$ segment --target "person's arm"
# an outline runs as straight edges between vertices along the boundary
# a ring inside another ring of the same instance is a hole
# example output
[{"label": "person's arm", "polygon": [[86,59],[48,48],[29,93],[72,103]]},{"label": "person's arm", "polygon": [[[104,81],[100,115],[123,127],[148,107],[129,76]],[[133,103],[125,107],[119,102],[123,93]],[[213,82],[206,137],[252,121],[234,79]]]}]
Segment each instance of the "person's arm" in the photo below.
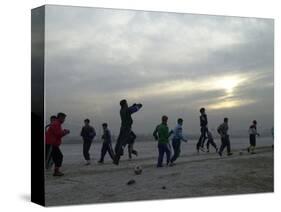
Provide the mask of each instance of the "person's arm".
[{"label": "person's arm", "polygon": [[157,136],[158,130],[158,126],[157,126],[154,131],[153,134],[153,135],[156,141],[157,139],[158,141],[158,134]]},{"label": "person's arm", "polygon": [[255,131],[255,132],[258,137],[260,136],[260,135],[257,130],[256,128]]},{"label": "person's arm", "polygon": [[171,130],[168,135],[168,138],[174,133],[174,132],[175,131]]},{"label": "person's arm", "polygon": [[47,124],[45,127],[45,131],[47,131],[47,130],[50,126],[50,124]]},{"label": "person's arm", "polygon": [[142,104],[133,104],[133,105],[128,108],[128,109],[131,115],[132,114],[136,112],[141,108],[142,108]]},{"label": "person's arm", "polygon": [[179,136],[182,141],[187,142],[187,139],[184,138],[182,132],[182,128],[179,132]]},{"label": "person's arm", "polygon": [[224,126],[220,125],[217,130],[221,137],[225,136],[224,135],[223,132],[223,127]]},{"label": "person's arm", "polygon": [[180,140],[185,140],[183,137],[182,132],[182,128],[178,128],[177,134],[178,132],[178,138],[179,136]]}]

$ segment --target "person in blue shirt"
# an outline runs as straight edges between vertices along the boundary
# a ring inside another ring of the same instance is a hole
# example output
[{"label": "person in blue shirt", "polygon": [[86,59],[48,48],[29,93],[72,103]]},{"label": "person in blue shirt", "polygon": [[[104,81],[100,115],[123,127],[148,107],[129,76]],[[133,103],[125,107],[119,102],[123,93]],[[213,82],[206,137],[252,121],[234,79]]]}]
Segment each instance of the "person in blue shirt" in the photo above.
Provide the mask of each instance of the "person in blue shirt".
[{"label": "person in blue shirt", "polygon": [[131,135],[133,120],[131,116],[134,112],[135,113],[140,110],[141,107],[142,109],[142,104],[136,104],[136,103],[129,107],[127,101],[124,99],[120,101],[120,105],[121,107],[120,112],[121,124],[120,131],[115,147],[115,155],[113,163],[116,165],[118,165],[120,159],[123,154],[125,146],[129,143],[131,139]]},{"label": "person in blue shirt", "polygon": [[174,152],[174,153],[171,159],[170,166],[173,166],[175,161],[176,161],[180,154],[181,150],[181,141],[187,142],[187,140],[183,137],[182,128],[183,123],[183,119],[179,118],[177,121],[177,124],[173,131],[172,130],[173,136],[172,141],[172,145]]}]

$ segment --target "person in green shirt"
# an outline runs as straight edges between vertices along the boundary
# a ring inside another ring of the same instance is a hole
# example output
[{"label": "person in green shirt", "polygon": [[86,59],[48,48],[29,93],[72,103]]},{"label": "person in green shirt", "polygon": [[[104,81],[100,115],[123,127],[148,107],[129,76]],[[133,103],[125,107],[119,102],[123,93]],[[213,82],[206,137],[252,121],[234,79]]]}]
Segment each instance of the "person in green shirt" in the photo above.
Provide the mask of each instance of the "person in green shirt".
[{"label": "person in green shirt", "polygon": [[170,161],[171,151],[170,149],[169,138],[172,133],[173,132],[169,132],[169,128],[167,124],[168,118],[166,115],[162,116],[162,123],[158,125],[157,125],[153,133],[155,140],[158,140],[158,151],[159,153],[157,167],[163,167],[162,162],[163,164],[163,160],[164,154],[166,154],[167,160],[167,165],[169,165]]}]

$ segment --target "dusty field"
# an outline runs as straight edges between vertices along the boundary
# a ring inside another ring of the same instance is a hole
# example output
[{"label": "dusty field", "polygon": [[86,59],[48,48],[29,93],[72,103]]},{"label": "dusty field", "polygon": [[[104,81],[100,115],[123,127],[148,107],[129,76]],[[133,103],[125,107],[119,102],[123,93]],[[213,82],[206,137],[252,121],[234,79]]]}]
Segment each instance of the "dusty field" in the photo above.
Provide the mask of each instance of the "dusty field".
[{"label": "dusty field", "polygon": [[[85,166],[81,153],[82,146],[77,144],[63,144],[62,149],[64,156],[63,172],[65,176],[58,178],[53,177],[51,171],[46,171],[46,205],[51,206],[59,205],[97,203],[124,201],[145,200],[173,198],[193,197],[219,195],[244,194],[248,193],[273,192],[273,151],[271,147],[273,141],[269,138],[260,138],[258,142],[257,154],[253,155],[248,154],[245,149],[248,145],[248,139],[232,139],[232,146],[234,155],[229,157],[225,156],[221,158],[215,153],[213,148],[211,153],[195,153],[194,148],[195,141],[190,141],[188,144],[182,143],[182,155],[178,160],[176,166],[172,167],[156,168],[157,151],[155,142],[140,142],[135,145],[139,152],[139,156],[131,161],[128,161],[126,151],[119,166],[114,166],[106,155],[104,166],[96,163],[100,153],[100,144],[94,144],[91,152],[94,157],[92,164],[89,166]],[[136,176],[133,172],[135,165],[141,165],[143,169],[143,175]],[[131,179],[135,179],[136,183],[129,186],[125,184]],[[243,155],[238,154],[243,149]]]}]

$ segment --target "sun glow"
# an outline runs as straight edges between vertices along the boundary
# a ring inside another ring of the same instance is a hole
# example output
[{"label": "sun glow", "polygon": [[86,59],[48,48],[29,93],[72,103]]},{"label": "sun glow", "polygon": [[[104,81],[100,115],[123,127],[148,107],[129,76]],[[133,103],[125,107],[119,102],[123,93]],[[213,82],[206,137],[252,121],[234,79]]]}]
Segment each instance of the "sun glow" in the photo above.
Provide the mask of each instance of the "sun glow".
[{"label": "sun glow", "polygon": [[226,109],[231,108],[242,106],[250,104],[254,102],[253,100],[232,100],[226,99],[228,100],[220,101],[220,102],[208,105],[208,108],[212,110]]},{"label": "sun glow", "polygon": [[239,76],[240,75],[235,75],[233,76],[227,76],[219,78],[216,83],[218,88],[224,89],[227,94],[231,94],[234,90],[234,89],[240,85],[246,80],[245,77]]},{"label": "sun glow", "polygon": [[232,108],[237,107],[251,103],[251,101],[249,100],[235,99],[236,91],[239,86],[241,86],[247,82],[250,77],[249,75],[241,74],[234,74],[232,75],[227,75],[212,77],[207,77],[203,79],[189,80],[183,79],[181,80],[165,81],[145,87],[140,88],[131,90],[121,94],[121,96],[126,96],[126,98],[135,99],[142,99],[147,97],[176,96],[184,96],[187,94],[196,95],[200,96],[200,93],[215,91],[223,91],[219,92],[217,97],[208,98],[204,100],[206,106],[213,110],[225,108]]}]

